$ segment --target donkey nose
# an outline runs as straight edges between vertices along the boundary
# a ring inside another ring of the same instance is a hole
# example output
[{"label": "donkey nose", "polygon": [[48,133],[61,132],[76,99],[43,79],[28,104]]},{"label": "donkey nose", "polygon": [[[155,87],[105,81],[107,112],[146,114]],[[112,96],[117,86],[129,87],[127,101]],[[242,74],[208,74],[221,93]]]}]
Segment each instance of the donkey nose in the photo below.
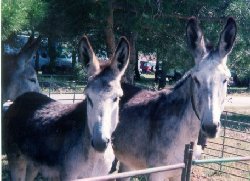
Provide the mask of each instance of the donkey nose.
[{"label": "donkey nose", "polygon": [[91,143],[93,148],[98,151],[100,152],[104,152],[106,149],[110,141],[111,140],[107,138],[103,138],[101,139],[96,139],[98,140],[93,139]]},{"label": "donkey nose", "polygon": [[206,137],[212,138],[216,137],[216,132],[217,134],[219,125],[211,124],[203,124],[202,127],[202,131],[208,136]]}]

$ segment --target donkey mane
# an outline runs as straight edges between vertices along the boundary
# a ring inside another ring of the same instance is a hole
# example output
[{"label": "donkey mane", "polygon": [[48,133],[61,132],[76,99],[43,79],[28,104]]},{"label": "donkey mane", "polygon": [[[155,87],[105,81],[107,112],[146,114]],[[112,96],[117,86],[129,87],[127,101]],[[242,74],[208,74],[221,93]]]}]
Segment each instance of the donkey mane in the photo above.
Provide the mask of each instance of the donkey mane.
[{"label": "donkey mane", "polygon": [[[123,90],[127,90],[123,93],[125,94],[127,94],[122,97],[120,104],[122,105],[126,103],[130,104],[128,105],[135,104],[139,104],[137,103],[145,104],[149,101],[155,100],[157,103],[158,99],[164,99],[166,98],[170,100],[173,100],[173,95],[177,90],[178,89],[183,86],[190,77],[193,70],[193,68],[184,74],[181,79],[177,82],[176,83],[173,88],[165,88],[159,91],[151,91],[147,90],[134,86],[124,83],[122,85]],[[177,98],[181,96],[179,95],[178,97],[174,96],[174,98]]]},{"label": "donkey mane", "polygon": [[177,81],[173,89],[174,90],[175,90],[182,86],[189,77],[190,77],[193,70],[192,68],[191,70],[190,70],[183,75],[181,79]]}]

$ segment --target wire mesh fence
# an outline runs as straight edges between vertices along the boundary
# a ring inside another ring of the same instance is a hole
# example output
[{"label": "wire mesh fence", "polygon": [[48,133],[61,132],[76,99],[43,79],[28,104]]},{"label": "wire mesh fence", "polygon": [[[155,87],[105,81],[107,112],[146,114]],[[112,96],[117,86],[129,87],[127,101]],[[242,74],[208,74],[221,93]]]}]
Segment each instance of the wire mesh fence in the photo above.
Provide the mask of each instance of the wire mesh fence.
[{"label": "wire mesh fence", "polygon": [[[250,155],[250,116],[246,115],[238,114],[230,112],[224,112],[221,119],[222,127],[220,137],[216,139],[209,140],[204,152],[202,159],[220,158],[229,157],[242,157]],[[219,179],[223,177],[229,180],[250,180],[250,161],[238,161],[240,162],[222,163],[216,163],[204,165],[201,165],[194,167],[194,177],[201,172],[205,176],[211,176],[216,177]]]},{"label": "wire mesh fence", "polygon": [[70,75],[41,75],[39,76],[38,77],[39,83],[43,93],[50,97],[63,103],[71,103],[80,102],[84,97],[83,91],[87,84],[87,80],[85,77],[82,81],[74,80],[74,77]]}]

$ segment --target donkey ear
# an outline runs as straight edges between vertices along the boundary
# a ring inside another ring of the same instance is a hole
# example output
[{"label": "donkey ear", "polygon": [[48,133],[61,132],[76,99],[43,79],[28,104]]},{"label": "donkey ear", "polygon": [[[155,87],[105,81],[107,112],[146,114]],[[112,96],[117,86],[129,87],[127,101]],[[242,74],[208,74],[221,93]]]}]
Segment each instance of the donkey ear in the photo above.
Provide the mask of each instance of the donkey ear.
[{"label": "donkey ear", "polygon": [[224,57],[231,52],[236,36],[237,29],[235,20],[232,17],[228,18],[228,19],[223,31],[221,33],[219,43],[219,48],[218,46],[220,56],[223,58]]},{"label": "donkey ear", "polygon": [[25,45],[22,47],[21,51],[26,51],[24,50],[28,49],[34,40],[34,35],[32,32],[32,34],[29,38]]},{"label": "donkey ear", "polygon": [[88,76],[92,76],[99,72],[100,70],[100,65],[98,59],[96,57],[91,45],[90,44],[88,39],[87,36],[83,36],[79,43],[79,50],[80,58],[83,62],[87,70]]},{"label": "donkey ear", "polygon": [[191,51],[191,52],[195,59],[195,63],[198,64],[202,59],[202,58],[206,52],[206,48],[203,34],[200,27],[199,26],[196,18],[194,17],[192,17],[189,21],[186,28],[187,43],[188,47]]},{"label": "donkey ear", "polygon": [[30,60],[31,62],[33,56],[34,56],[36,51],[38,50],[41,40],[41,36],[40,36],[36,39],[35,40],[33,35],[31,35],[31,36],[27,42],[21,50],[18,55],[18,64],[20,67],[24,67],[26,65],[24,64],[30,63]]},{"label": "donkey ear", "polygon": [[124,37],[121,37],[118,44],[114,55],[111,63],[111,67],[117,71],[118,71],[120,76],[122,76],[124,73],[127,67],[129,61],[130,53],[130,48],[128,40]]}]

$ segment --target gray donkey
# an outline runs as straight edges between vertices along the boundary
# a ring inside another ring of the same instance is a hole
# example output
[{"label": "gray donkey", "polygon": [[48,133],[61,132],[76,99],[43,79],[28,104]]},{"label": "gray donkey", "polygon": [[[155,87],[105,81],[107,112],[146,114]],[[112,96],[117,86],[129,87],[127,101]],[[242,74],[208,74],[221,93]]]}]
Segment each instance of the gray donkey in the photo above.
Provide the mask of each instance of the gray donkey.
[{"label": "gray donkey", "polygon": [[[184,161],[184,146],[192,141],[197,140],[200,128],[206,137],[210,138],[214,138],[218,135],[220,127],[220,117],[222,112],[227,90],[227,82],[230,76],[230,72],[226,65],[227,57],[231,51],[236,37],[236,24],[233,18],[229,18],[224,29],[221,33],[218,46],[214,49],[207,49],[203,34],[195,18],[191,18],[188,23],[186,28],[187,38],[187,43],[195,60],[195,66],[189,71],[184,76],[174,87],[172,91],[166,89],[156,92],[138,90],[130,85],[123,86],[124,96],[121,100],[120,115],[120,120],[115,131],[112,135],[112,145],[116,156],[121,163],[121,171],[125,171],[129,170],[180,163]],[[181,170],[151,174],[149,177],[151,181],[176,180],[180,180]],[[139,92],[134,95],[133,92]]]},{"label": "gray donkey", "polygon": [[17,180],[21,181],[34,179],[39,171],[43,176],[54,179],[67,180],[109,174],[114,156],[110,142],[111,134],[116,127],[118,121],[119,99],[123,93],[120,83],[120,80],[128,64],[129,52],[129,44],[126,38],[121,38],[113,57],[109,64],[101,67],[87,38],[83,37],[80,42],[79,46],[81,59],[84,59],[87,71],[89,77],[87,86],[85,90],[86,99],[79,103],[70,105],[62,104],[42,94],[33,92],[24,94],[18,97],[10,107],[5,116],[5,128],[4,140],[11,173],[11,180]]},{"label": "gray donkey", "polygon": [[40,92],[40,89],[36,73],[31,63],[32,58],[37,50],[38,49],[41,38],[34,39],[33,35],[32,35],[24,46],[20,51],[19,53],[15,55],[3,54],[1,65],[2,67],[2,101],[4,102],[8,100],[14,100],[20,95],[26,92]]}]

